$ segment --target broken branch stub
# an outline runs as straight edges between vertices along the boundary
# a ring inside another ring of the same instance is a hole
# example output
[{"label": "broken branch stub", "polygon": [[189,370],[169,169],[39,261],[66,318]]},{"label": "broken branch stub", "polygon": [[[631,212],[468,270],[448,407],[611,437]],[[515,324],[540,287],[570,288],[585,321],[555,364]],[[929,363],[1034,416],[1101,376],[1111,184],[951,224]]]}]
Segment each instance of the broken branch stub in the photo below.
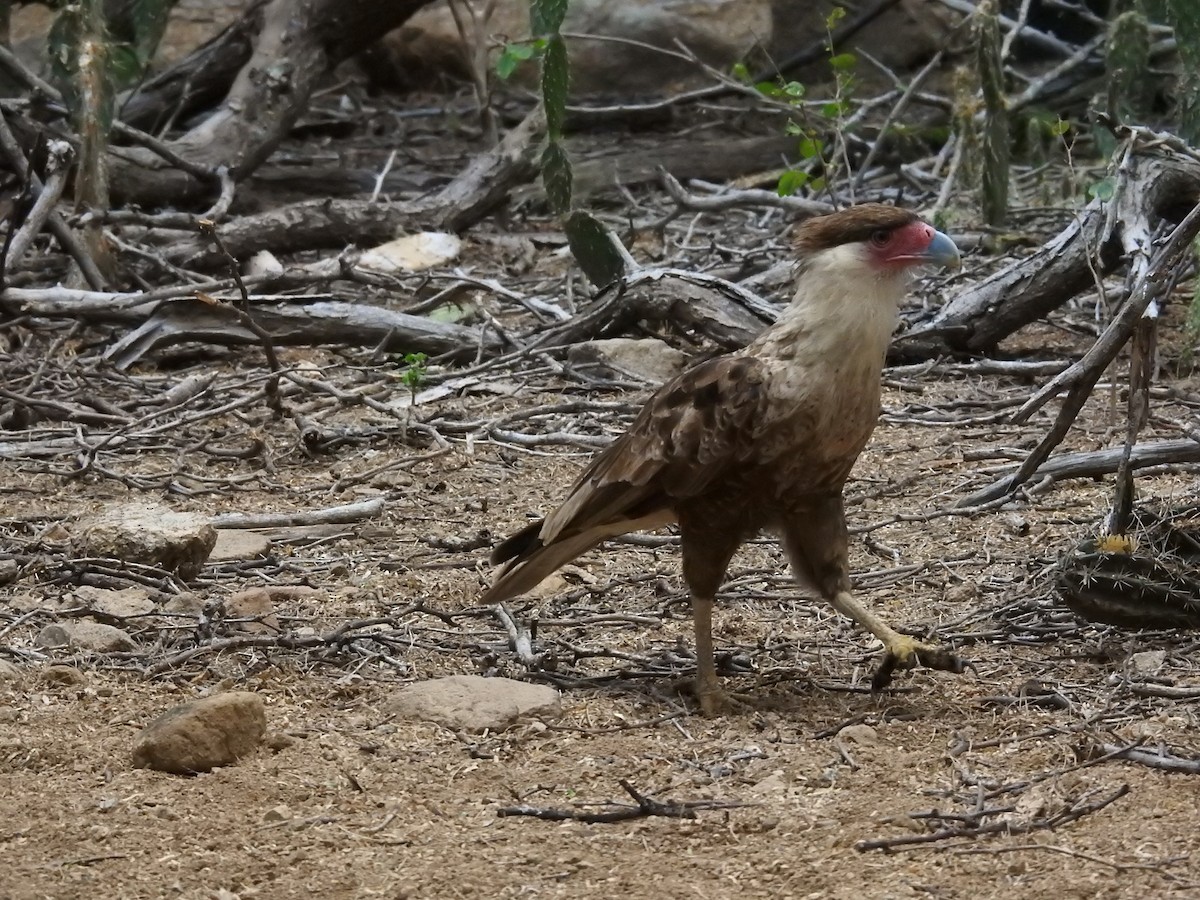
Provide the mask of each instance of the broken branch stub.
[{"label": "broken branch stub", "polygon": [[894,340],[889,356],[893,362],[912,362],[941,355],[985,354],[994,350],[1000,342],[1024,326],[1034,322],[1095,284],[1095,276],[1111,274],[1122,262],[1128,249],[1123,239],[1125,232],[1150,235],[1162,219],[1179,221],[1200,195],[1200,161],[1180,155],[1153,150],[1135,150],[1123,172],[1123,183],[1111,204],[1093,199],[1064,230],[1035,253],[1013,263],[959,294],[939,311],[928,324],[915,328]]}]

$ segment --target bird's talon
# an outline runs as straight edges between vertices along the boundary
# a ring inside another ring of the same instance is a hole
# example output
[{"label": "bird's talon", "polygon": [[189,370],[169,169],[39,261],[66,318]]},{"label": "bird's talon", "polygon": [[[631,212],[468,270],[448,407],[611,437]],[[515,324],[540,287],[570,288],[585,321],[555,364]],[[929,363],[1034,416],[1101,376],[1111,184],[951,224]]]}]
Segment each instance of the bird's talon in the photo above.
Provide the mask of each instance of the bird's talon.
[{"label": "bird's talon", "polygon": [[886,687],[891,681],[894,671],[898,669],[910,669],[919,665],[926,668],[962,674],[969,664],[946,648],[923,643],[906,637],[901,641],[887,647],[887,651],[872,679],[872,691],[879,691]]}]

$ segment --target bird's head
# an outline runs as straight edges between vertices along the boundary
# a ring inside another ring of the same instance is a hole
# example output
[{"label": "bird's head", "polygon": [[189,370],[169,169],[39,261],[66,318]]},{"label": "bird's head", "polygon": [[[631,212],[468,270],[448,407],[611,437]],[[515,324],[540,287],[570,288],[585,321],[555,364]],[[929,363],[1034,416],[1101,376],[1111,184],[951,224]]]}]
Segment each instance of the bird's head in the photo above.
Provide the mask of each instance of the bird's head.
[{"label": "bird's head", "polygon": [[816,262],[819,257],[829,256],[843,263],[864,265],[879,277],[898,276],[919,265],[928,263],[957,268],[960,264],[959,252],[953,241],[908,210],[881,204],[869,203],[855,206],[827,215],[806,220],[795,231],[794,246],[802,262]]}]

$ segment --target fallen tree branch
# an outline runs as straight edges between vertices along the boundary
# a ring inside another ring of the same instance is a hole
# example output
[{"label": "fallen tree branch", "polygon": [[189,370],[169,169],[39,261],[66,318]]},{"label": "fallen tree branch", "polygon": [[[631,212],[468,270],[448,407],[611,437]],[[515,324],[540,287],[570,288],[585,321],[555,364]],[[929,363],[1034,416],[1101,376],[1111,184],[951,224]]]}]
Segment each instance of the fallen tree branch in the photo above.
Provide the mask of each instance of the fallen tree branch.
[{"label": "fallen tree branch", "polygon": [[[1025,478],[1019,478],[1020,471],[1004,477],[985,488],[962,499],[954,507],[958,509],[976,506],[998,500],[1012,493],[1021,484],[1031,480],[1040,481],[1048,479],[1052,482],[1073,478],[1095,478],[1116,472],[1125,452],[1124,446],[1098,451],[1070,453],[1045,461]],[[1129,463],[1132,469],[1161,465],[1200,462],[1200,443],[1185,439],[1133,445],[1130,451]]]},{"label": "fallen tree branch", "polygon": [[285,513],[231,513],[214,516],[209,521],[214,528],[239,530],[301,526],[356,523],[381,514],[385,507],[385,500],[379,496],[368,500],[319,509]]},{"label": "fallen tree branch", "polygon": [[675,802],[662,802],[646,796],[637,791],[627,779],[620,779],[619,784],[636,801],[636,806],[625,806],[610,804],[616,808],[610,811],[591,813],[576,809],[537,807],[525,804],[500,808],[496,814],[501,817],[526,816],[551,821],[576,821],[591,824],[607,824],[654,816],[694,819],[698,810],[742,808],[750,804],[735,802],[706,800]]},{"label": "fallen tree branch", "polygon": [[1101,754],[1127,760],[1147,767],[1165,771],[1192,774],[1200,774],[1200,760],[1180,757],[1166,753],[1165,750],[1155,751],[1137,747],[1123,747],[1103,743],[1096,746],[1096,751]]},{"label": "fallen tree branch", "polygon": [[1024,822],[1013,822],[1005,820],[979,825],[968,825],[944,828],[925,834],[905,835],[901,837],[858,841],[854,845],[855,849],[861,852],[872,850],[890,850],[940,842],[957,838],[971,838],[994,834],[1026,834],[1041,830],[1052,830],[1103,809],[1130,792],[1129,784],[1124,784],[1112,793],[1093,801],[1084,802],[1083,796],[1072,802],[1056,814]]},{"label": "fallen tree branch", "polygon": [[[296,304],[284,301],[253,305],[255,319],[276,345],[340,344],[377,347],[383,352],[418,352],[455,359],[475,357],[480,347],[491,353],[500,347],[498,338],[477,328],[432,320],[359,303],[332,301]],[[235,320],[231,313],[200,301],[181,300],[163,304],[148,320],[108,349],[105,357],[124,369],[151,350],[189,341],[228,345],[261,343],[259,336]]]},{"label": "fallen tree branch", "polygon": [[[272,0],[264,7],[252,6],[242,18],[262,20],[261,28],[255,30],[250,57],[239,70],[222,103],[209,117],[168,146],[191,164],[214,170],[227,165],[235,180],[244,180],[271,154],[306,107],[313,90],[326,73],[390,29],[403,23],[430,0],[403,0],[382,4],[368,0]],[[115,202],[150,207],[199,204],[212,194],[212,184],[167,164],[157,153],[140,147],[112,147],[110,154],[112,193]],[[144,113],[146,118],[158,118],[164,105],[156,103]],[[213,57],[196,57],[201,65]],[[184,94],[189,76],[184,76]]]}]

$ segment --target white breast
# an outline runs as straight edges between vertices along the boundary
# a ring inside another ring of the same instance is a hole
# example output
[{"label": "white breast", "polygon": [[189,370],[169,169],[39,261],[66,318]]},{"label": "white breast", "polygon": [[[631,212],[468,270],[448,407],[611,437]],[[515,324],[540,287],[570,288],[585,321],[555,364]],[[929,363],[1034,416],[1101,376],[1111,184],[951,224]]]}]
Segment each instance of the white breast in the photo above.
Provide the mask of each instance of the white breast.
[{"label": "white breast", "polygon": [[782,427],[790,419],[797,428],[822,431],[821,450],[829,458],[858,454],[874,427],[879,413],[881,371],[908,281],[905,273],[883,274],[862,257],[862,245],[848,244],[817,254],[808,261],[799,280],[794,298],[775,324],[745,351],[767,362],[773,374],[769,390]]}]

